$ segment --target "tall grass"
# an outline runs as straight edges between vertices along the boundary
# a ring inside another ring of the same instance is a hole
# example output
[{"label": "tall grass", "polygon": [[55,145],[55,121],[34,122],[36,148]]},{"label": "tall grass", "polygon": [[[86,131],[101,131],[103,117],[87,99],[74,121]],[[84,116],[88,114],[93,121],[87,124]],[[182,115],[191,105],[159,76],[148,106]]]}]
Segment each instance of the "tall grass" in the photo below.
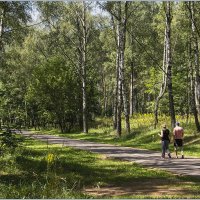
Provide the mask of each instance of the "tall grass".
[{"label": "tall grass", "polygon": [[72,174],[67,176],[67,180],[64,174],[60,173],[64,168],[65,162],[54,147],[53,149],[48,148],[45,144],[38,142],[32,141],[28,141],[26,145],[31,144],[31,147],[29,146],[17,148],[15,152],[11,154],[9,151],[5,152],[1,157],[0,164],[0,198],[10,199],[17,198],[23,199],[24,198],[74,198],[85,198],[88,196],[76,191],[78,185],[77,182],[77,176]]}]

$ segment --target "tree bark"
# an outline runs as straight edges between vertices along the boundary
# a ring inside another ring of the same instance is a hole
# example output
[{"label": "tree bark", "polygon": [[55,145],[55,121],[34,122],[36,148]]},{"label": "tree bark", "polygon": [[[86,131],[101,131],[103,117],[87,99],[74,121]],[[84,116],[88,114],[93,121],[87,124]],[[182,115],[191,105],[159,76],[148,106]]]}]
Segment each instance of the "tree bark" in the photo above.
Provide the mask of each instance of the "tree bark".
[{"label": "tree bark", "polygon": [[131,50],[132,56],[131,60],[132,58],[131,63],[131,72],[130,87],[130,114],[131,116],[135,113],[137,112],[137,107],[136,109],[137,105],[136,107],[137,103],[137,99],[136,97],[137,95],[137,91],[135,85],[136,77],[135,66],[134,57],[133,53],[134,53],[133,47],[134,49],[133,36],[131,36]]},{"label": "tree bark", "polygon": [[[114,106],[114,115],[113,124],[113,128],[114,130],[117,129],[117,124],[118,114],[117,110],[118,112],[118,95],[119,85],[118,87],[119,81],[119,52],[118,47],[118,43],[117,41],[117,46],[116,61],[116,82],[115,91]],[[119,39],[116,40],[119,41]]]},{"label": "tree bark", "polygon": [[[190,73],[191,91],[191,104],[192,112],[194,116],[196,128],[199,133],[200,131],[200,126],[198,118],[199,106],[199,101],[198,96],[200,91],[199,90],[200,83],[199,76],[199,58],[198,41],[195,28],[194,9],[194,2],[189,2],[190,15],[191,23],[192,34],[189,45],[189,65]],[[192,61],[192,42],[194,45],[194,59],[195,67],[193,70]],[[194,72],[195,70],[195,74],[194,76]]]},{"label": "tree bark", "polygon": [[157,98],[156,99],[154,111],[155,118],[154,123],[154,127],[155,129],[158,123],[158,114],[159,102],[163,96],[165,92],[167,83],[167,76],[166,76],[168,72],[168,70],[166,66],[166,30],[165,28],[164,43],[163,59],[163,64],[162,68],[163,72],[163,78],[162,83],[161,85],[159,94]]},{"label": "tree bark", "polygon": [[[130,133],[129,111],[129,108],[127,94],[125,86],[124,71],[124,53],[125,49],[126,33],[127,16],[128,8],[128,2],[124,2],[123,5],[124,5],[124,9],[122,9],[122,2],[115,2],[114,5],[114,9],[116,10],[110,10],[108,7],[107,11],[110,12],[112,21],[116,21],[116,28],[115,26],[116,32],[115,30],[116,36],[116,53],[117,51],[116,60],[116,88],[117,96],[115,100],[114,113],[114,129],[116,126],[117,130],[117,134],[120,138],[121,134],[121,122],[122,102],[122,97],[123,99],[123,105],[125,117],[126,125],[126,129],[127,133]],[[112,24],[115,25],[115,23]]]},{"label": "tree bark", "polygon": [[82,41],[83,39],[82,54],[82,82],[83,98],[83,131],[84,133],[88,133],[87,116],[87,100],[86,83],[86,12],[85,3],[83,3],[83,22],[82,20],[83,26],[83,36]]},{"label": "tree bark", "polygon": [[175,127],[175,123],[176,121],[175,117],[174,102],[173,95],[172,78],[172,66],[171,49],[171,18],[172,20],[171,13],[171,2],[166,2],[166,55],[167,53],[166,65],[168,70],[167,77],[168,94],[169,96],[169,109],[171,120],[171,126],[172,128]]},{"label": "tree bark", "polygon": [[102,112],[103,116],[107,116],[107,112],[108,98],[107,90],[107,86],[105,78],[105,74],[103,70],[102,75],[102,79],[103,93],[103,114]]},{"label": "tree bark", "polygon": [[87,37],[86,18],[86,7],[85,2],[82,2],[81,7],[81,14],[77,14],[77,26],[79,33],[79,48],[78,46],[79,52],[79,62],[81,74],[82,90],[82,111],[83,127],[83,131],[84,133],[88,133],[88,121],[87,117],[88,113],[87,108],[87,95],[86,72],[86,55]]},{"label": "tree bark", "polygon": [[[116,112],[117,116],[117,136],[120,137],[121,137],[121,133],[122,129],[121,124],[121,120],[122,102],[122,80],[121,73],[120,62],[121,58],[120,53],[120,47],[121,47],[120,43],[121,36],[120,38],[121,19],[119,20],[118,18],[117,23],[116,29],[117,41],[117,53],[116,64],[117,64],[116,68],[118,77],[117,84],[117,108]],[[121,18],[121,2],[117,2],[118,16],[119,17]]]},{"label": "tree bark", "polygon": [[122,88],[121,79],[121,75],[119,75],[118,84],[118,95],[117,95],[118,97],[117,102],[118,100],[117,107],[117,136],[120,137],[121,137],[122,126],[121,125],[121,119],[122,103]]},{"label": "tree bark", "polygon": [[200,82],[199,63],[199,53],[198,40],[196,31],[195,20],[195,19],[194,2],[189,2],[190,6],[190,15],[192,27],[192,35],[194,47],[194,51],[195,65],[195,97],[196,107],[199,114],[200,114]]},{"label": "tree bark", "polygon": [[4,25],[3,21],[5,13],[3,8],[1,8],[0,13],[0,62],[2,66],[3,62],[2,64],[3,61],[3,33]]},{"label": "tree bark", "polygon": [[126,34],[127,18],[128,6],[128,2],[125,2],[124,7],[124,15],[121,19],[121,23],[122,25],[120,29],[120,47],[120,58],[119,62],[122,82],[122,93],[123,103],[125,119],[126,129],[126,131],[129,135],[130,133],[130,129],[129,112],[129,104],[127,96],[126,86],[125,85],[124,68],[124,60],[125,60],[124,56],[126,41]]},{"label": "tree bark", "polygon": [[200,126],[198,118],[198,113],[196,108],[195,97],[195,85],[194,72],[192,64],[192,54],[191,41],[190,39],[189,48],[189,62],[190,76],[191,92],[190,96],[191,100],[191,106],[192,112],[194,116],[196,128],[199,133],[200,130]]},{"label": "tree bark", "polygon": [[131,72],[130,87],[130,115],[132,116],[136,111],[136,103],[135,99],[136,101],[135,96],[136,95],[135,92],[134,82],[135,80],[134,65],[134,64],[132,61],[131,66]]}]

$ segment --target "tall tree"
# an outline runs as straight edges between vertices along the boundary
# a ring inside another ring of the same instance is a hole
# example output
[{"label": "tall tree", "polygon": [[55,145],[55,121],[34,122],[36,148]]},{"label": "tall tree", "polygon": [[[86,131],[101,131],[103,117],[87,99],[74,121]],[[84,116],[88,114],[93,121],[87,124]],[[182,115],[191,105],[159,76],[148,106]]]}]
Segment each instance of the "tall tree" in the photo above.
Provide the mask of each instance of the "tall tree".
[{"label": "tall tree", "polygon": [[165,28],[164,41],[164,45],[163,58],[162,73],[163,74],[162,77],[162,83],[161,85],[159,94],[156,99],[154,111],[155,119],[154,123],[154,127],[155,129],[158,123],[158,114],[159,102],[163,96],[165,92],[167,84],[167,79],[168,69],[166,65],[166,39],[167,33],[166,35],[166,30]]},{"label": "tall tree", "polygon": [[191,102],[190,100],[191,104],[191,109],[194,116],[196,128],[199,133],[200,130],[200,126],[198,118],[198,113],[196,108],[195,95],[195,85],[194,70],[192,64],[192,57],[193,59],[192,52],[192,44],[191,46],[192,39],[190,39],[189,48],[189,62],[190,78],[190,83],[191,89],[190,96]]},{"label": "tall tree", "polygon": [[[192,111],[194,116],[195,122],[196,127],[198,132],[200,132],[200,124],[198,118],[198,112],[200,111],[199,104],[200,84],[199,64],[199,53],[198,40],[196,27],[196,23],[194,14],[194,2],[185,3],[187,4],[190,15],[191,27],[191,37],[189,43],[189,65],[190,73],[191,91],[191,103]],[[194,49],[194,64],[195,66],[193,70],[192,62],[193,64],[192,60],[193,56],[192,55],[192,46]]]},{"label": "tall tree", "polygon": [[[78,77],[80,78],[80,87],[81,93],[80,97],[82,102],[80,102],[82,106],[79,111],[82,115],[82,120],[79,116],[80,124],[82,124],[83,132],[88,133],[88,120],[90,109],[92,105],[87,106],[93,97],[88,96],[89,92],[92,87],[88,84],[90,80],[88,77],[91,70],[89,70],[91,63],[91,47],[92,41],[94,37],[93,35],[95,31],[92,26],[93,26],[92,19],[89,12],[90,3],[85,2],[77,3],[71,2],[69,3],[65,3],[58,7],[58,4],[52,3],[47,4],[43,2],[40,6],[44,13],[44,17],[48,19],[48,15],[50,14],[51,18],[48,20],[51,27],[56,30],[57,33],[61,36],[62,40],[57,37],[57,45],[60,49],[62,54],[64,55],[67,60],[70,60],[76,69]],[[52,7],[56,7],[57,12],[55,17],[50,11]],[[71,53],[65,51],[65,48],[69,46],[71,47]]]},{"label": "tall tree", "polygon": [[121,134],[121,118],[122,106],[122,102],[123,100],[123,105],[125,117],[126,131],[129,135],[130,131],[129,112],[129,105],[125,83],[124,66],[125,57],[124,57],[126,41],[126,33],[128,14],[128,2],[123,2],[125,3],[119,2],[117,2],[113,4],[115,5],[110,4],[113,6],[111,10],[109,7],[107,9],[114,18],[116,22],[115,26],[116,28],[116,57],[116,62],[117,68],[116,66],[117,76],[118,80],[116,80],[117,97],[117,101],[115,105],[116,106],[118,106],[114,109],[116,110],[115,112],[117,116],[117,127],[116,125],[117,130],[117,134],[120,138]]},{"label": "tall tree", "polygon": [[192,33],[192,38],[194,49],[195,67],[195,95],[196,107],[199,114],[200,112],[200,73],[199,56],[199,50],[198,37],[198,33],[196,20],[195,15],[195,7],[194,9],[195,2],[189,2],[189,7],[191,23]]},{"label": "tall tree", "polygon": [[82,2],[80,12],[77,12],[76,10],[78,36],[79,38],[79,45],[78,49],[79,55],[79,61],[81,72],[82,90],[82,97],[83,121],[83,131],[84,133],[88,133],[88,118],[87,91],[87,49],[88,32],[88,28],[86,15],[86,11],[87,7],[86,2]]},{"label": "tall tree", "polygon": [[172,7],[171,2],[165,2],[164,5],[165,3],[166,21],[166,66],[168,70],[167,77],[167,82],[169,98],[169,109],[171,120],[171,127],[173,128],[175,125],[176,120],[175,117],[174,100],[173,95],[172,78],[172,63],[171,46],[171,22],[172,18],[171,11]]},{"label": "tall tree", "polygon": [[135,113],[137,112],[137,97],[136,80],[137,74],[136,69],[136,65],[135,67],[136,63],[135,64],[134,50],[135,46],[134,43],[135,45],[134,36],[132,35],[128,37],[130,37],[131,52],[131,56],[130,67],[131,68],[130,73],[130,77],[131,75],[130,80],[130,114],[131,116]]},{"label": "tall tree", "polygon": [[[31,20],[30,12],[30,2],[13,2],[1,1],[0,4],[0,84],[4,83],[3,84],[5,89],[7,84],[8,85],[12,85],[8,80],[11,70],[8,68],[10,67],[7,62],[6,55],[7,52],[5,51],[6,47],[8,48],[13,42],[22,43],[27,31],[26,32],[26,28],[27,22]],[[8,106],[6,110],[5,108],[5,114],[7,109],[7,111],[9,111],[8,115],[11,120],[11,111],[17,112],[20,113],[18,111],[13,109],[11,110],[13,101],[19,104],[18,98],[16,98],[17,100],[15,101],[14,98],[9,98],[7,99],[6,100],[7,94],[10,94],[15,92],[13,91],[5,91],[3,98],[5,98],[6,99],[4,103],[6,103],[2,106]],[[17,106],[14,108],[18,108]],[[12,96],[11,94],[10,97]]]},{"label": "tall tree", "polygon": [[23,26],[26,26],[26,24],[30,19],[31,21],[30,10],[30,2],[13,2],[1,1],[0,4],[0,50],[2,53],[3,47],[4,49],[3,44],[9,43],[13,38],[12,37],[14,34],[19,40],[20,36],[19,31],[23,32],[24,31]]}]

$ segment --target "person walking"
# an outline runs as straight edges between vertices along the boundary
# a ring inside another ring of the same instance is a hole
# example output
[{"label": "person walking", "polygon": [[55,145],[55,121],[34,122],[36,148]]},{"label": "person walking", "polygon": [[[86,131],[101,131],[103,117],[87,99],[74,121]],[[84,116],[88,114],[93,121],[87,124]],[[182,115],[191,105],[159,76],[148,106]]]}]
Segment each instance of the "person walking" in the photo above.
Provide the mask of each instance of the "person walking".
[{"label": "person walking", "polygon": [[171,158],[171,155],[169,149],[170,137],[169,139],[170,132],[166,127],[166,125],[164,124],[160,134],[158,135],[161,137],[161,141],[162,153],[161,158],[165,158],[165,153],[167,153],[169,158]]},{"label": "person walking", "polygon": [[183,141],[184,131],[182,127],[180,127],[180,123],[178,122],[176,122],[176,126],[173,131],[174,144],[176,156],[177,159],[178,157],[178,148],[182,149],[181,150],[181,158],[184,159],[183,146]]}]

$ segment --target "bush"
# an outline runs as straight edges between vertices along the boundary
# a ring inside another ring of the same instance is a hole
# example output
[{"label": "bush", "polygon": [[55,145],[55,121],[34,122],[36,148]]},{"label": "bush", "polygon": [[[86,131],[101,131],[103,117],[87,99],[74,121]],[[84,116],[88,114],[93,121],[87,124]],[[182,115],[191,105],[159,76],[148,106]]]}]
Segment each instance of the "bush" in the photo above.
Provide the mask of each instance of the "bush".
[{"label": "bush", "polygon": [[10,152],[14,152],[17,147],[21,146],[21,145],[24,140],[25,139],[21,136],[16,135],[16,133],[12,132],[12,131],[8,129],[0,135],[0,149],[1,153],[5,151],[7,149],[12,151]]}]

